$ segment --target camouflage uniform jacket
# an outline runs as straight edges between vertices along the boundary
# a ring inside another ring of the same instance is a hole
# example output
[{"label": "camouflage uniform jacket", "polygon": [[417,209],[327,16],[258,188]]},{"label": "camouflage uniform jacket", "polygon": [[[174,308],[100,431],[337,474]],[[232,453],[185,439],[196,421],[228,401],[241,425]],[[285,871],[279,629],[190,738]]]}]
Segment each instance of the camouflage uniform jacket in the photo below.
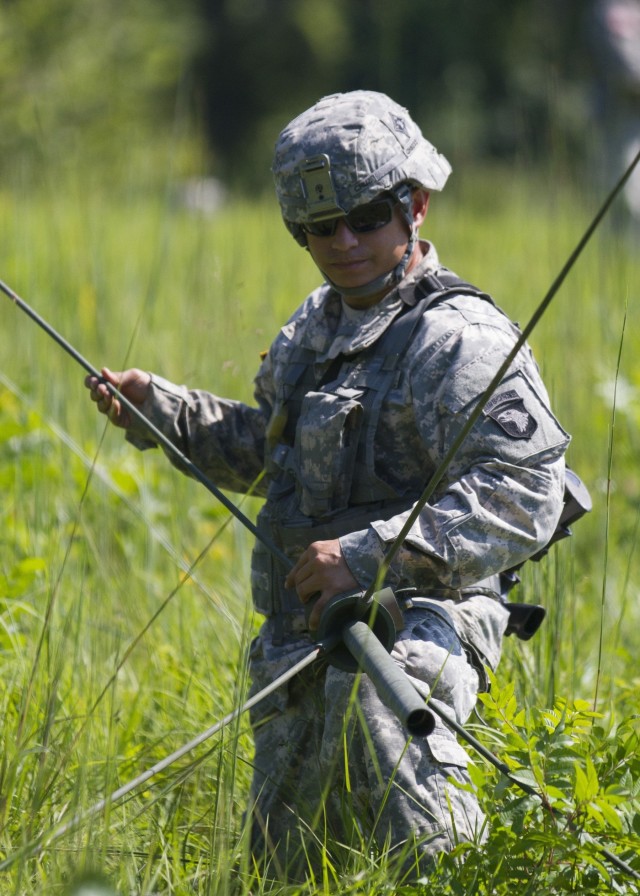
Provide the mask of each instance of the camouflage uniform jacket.
[{"label": "camouflage uniform jacket", "polygon": [[[350,310],[327,284],[315,289],[281,330],[256,374],[255,407],[171,384],[155,375],[143,412],[201,469],[224,489],[246,492],[265,469],[256,491],[267,498],[257,524],[293,559],[311,541],[338,536],[349,569],[364,588],[375,580],[380,562],[433,473],[520,333],[492,302],[473,295],[450,294],[429,305],[381,386],[379,344],[395,318],[420,299],[420,279],[442,270],[434,246],[422,242],[425,255],[421,263],[377,305],[364,311]],[[451,464],[437,491],[418,517],[385,579],[394,587],[416,587],[424,593],[455,599],[489,576],[519,563],[543,547],[552,535],[562,507],[565,451],[569,438],[550,411],[548,397],[529,348],[523,348]],[[279,609],[300,609],[295,594],[287,593],[281,583],[285,573],[258,542],[254,555],[252,581],[256,608],[267,616]],[[476,645],[489,665],[497,664],[499,653],[479,635]],[[135,425],[126,436],[140,448],[153,444]],[[275,584],[276,598],[263,597]]]}]

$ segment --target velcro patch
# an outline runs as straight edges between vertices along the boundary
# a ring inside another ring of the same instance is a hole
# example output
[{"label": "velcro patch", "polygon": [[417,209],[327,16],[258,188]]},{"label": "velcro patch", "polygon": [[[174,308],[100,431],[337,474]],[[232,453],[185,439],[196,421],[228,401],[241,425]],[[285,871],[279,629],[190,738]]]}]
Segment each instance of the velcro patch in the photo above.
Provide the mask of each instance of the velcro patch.
[{"label": "velcro patch", "polygon": [[482,412],[495,421],[507,435],[513,438],[522,439],[529,439],[534,434],[538,427],[538,423],[526,408],[523,399],[516,390],[509,390],[491,398]]}]

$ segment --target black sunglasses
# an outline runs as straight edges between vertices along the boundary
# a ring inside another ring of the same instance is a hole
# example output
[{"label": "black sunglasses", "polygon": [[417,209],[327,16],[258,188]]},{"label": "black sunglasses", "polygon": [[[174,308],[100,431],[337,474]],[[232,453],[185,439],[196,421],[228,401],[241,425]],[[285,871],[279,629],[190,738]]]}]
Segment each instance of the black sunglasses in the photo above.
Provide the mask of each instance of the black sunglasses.
[{"label": "black sunglasses", "polygon": [[396,203],[394,199],[389,197],[384,197],[357,207],[344,216],[339,216],[314,222],[305,222],[302,226],[305,232],[320,237],[334,236],[339,221],[344,221],[351,231],[355,233],[367,233],[380,229],[390,223],[393,213],[393,209]]}]

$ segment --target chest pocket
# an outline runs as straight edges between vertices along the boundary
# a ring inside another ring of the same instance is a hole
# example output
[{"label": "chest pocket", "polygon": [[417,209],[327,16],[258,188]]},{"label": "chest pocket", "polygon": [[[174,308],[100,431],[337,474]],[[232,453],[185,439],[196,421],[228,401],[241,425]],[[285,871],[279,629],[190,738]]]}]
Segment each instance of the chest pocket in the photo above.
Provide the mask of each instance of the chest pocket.
[{"label": "chest pocket", "polygon": [[364,408],[360,401],[362,393],[357,390],[338,387],[334,393],[311,391],[304,396],[297,425],[292,460],[299,490],[300,509],[304,515],[319,518],[346,509],[349,503],[358,447],[364,416]]},{"label": "chest pocket", "polygon": [[419,282],[415,305],[405,308],[376,343],[358,354],[357,358],[338,357],[319,379],[315,379],[313,351],[300,345],[294,347],[281,381],[276,424],[270,430],[267,469],[272,479],[269,495],[272,504],[289,502],[295,489],[297,511],[316,520],[327,519],[353,506],[393,501],[404,495],[410,487],[405,484],[385,482],[376,473],[376,435],[385,399],[397,383],[401,359],[410,343],[413,332],[429,305],[453,291],[469,291],[474,295],[489,298],[455,276],[442,274],[439,278],[431,275]]},{"label": "chest pocket", "polygon": [[319,520],[330,518],[354,506],[395,500],[403,493],[377,477],[375,467],[375,439],[384,400],[396,379],[395,364],[384,370],[384,359],[373,354],[354,365],[345,363],[337,380],[323,387],[307,391],[299,405],[292,445],[279,444],[271,456],[272,462],[280,471],[275,477],[270,494],[272,499],[286,495],[294,483],[298,510],[307,517]]}]

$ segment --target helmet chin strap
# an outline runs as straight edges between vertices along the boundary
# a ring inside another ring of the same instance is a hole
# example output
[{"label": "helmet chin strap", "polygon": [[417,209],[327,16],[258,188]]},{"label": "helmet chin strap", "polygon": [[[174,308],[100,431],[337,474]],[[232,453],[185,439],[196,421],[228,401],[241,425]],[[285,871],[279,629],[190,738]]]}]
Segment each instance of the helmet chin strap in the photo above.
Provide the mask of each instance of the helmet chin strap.
[{"label": "helmet chin strap", "polygon": [[346,298],[363,298],[384,291],[388,291],[399,283],[404,277],[418,238],[418,234],[413,217],[412,190],[408,184],[402,184],[394,193],[409,229],[409,240],[405,251],[399,263],[389,271],[358,287],[343,287],[333,281],[322,271],[326,281],[339,293]]},{"label": "helmet chin strap", "polygon": [[339,293],[346,298],[361,298],[373,295],[384,290],[388,291],[399,283],[405,276],[406,268],[413,253],[417,238],[414,227],[402,260],[390,271],[358,287],[347,287],[341,286],[334,282],[323,272],[326,281]]}]

